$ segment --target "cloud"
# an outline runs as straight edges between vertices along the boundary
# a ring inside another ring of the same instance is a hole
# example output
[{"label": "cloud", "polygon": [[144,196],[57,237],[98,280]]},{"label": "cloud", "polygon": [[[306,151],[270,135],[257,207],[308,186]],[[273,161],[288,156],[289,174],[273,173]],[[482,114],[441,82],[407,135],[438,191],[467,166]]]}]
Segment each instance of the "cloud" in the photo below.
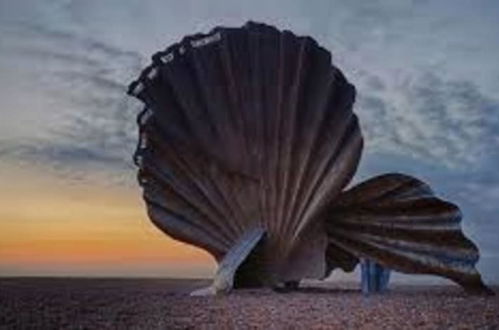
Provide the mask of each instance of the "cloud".
[{"label": "cloud", "polygon": [[486,96],[472,81],[460,80],[446,80],[431,72],[425,72],[405,77],[398,81],[384,81],[377,76],[366,75],[364,85],[360,90],[357,108],[361,119],[364,123],[363,127],[366,137],[368,151],[374,153],[378,152],[400,154],[428,162],[442,164],[451,168],[468,168],[487,160],[487,157],[499,148],[499,140],[497,134],[499,130],[499,101]]},{"label": "cloud", "polygon": [[25,38],[23,42],[14,47],[13,53],[41,73],[30,76],[37,82],[37,86],[60,107],[65,107],[69,110],[58,114],[49,129],[15,141],[4,136],[0,142],[0,158],[32,166],[36,165],[50,167],[60,175],[70,178],[81,177],[83,172],[88,177],[92,177],[97,166],[100,171],[117,172],[115,177],[132,176],[130,171],[132,162],[131,157],[137,138],[135,118],[141,107],[126,95],[127,84],[142,66],[143,58],[135,52],[104,44],[96,40],[72,32],[49,29],[42,26],[23,25],[17,32]]}]

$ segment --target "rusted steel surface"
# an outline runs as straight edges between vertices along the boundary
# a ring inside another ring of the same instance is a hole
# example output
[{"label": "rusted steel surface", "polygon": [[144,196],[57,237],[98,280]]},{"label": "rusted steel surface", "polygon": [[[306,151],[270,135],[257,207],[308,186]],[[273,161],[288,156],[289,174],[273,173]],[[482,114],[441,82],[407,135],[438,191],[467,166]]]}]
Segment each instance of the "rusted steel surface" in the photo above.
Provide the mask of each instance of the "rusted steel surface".
[{"label": "rusted steel surface", "polygon": [[[220,262],[247,232],[260,228],[265,232],[265,238],[241,265],[235,276],[236,286],[247,283],[273,285],[285,282],[293,283],[305,277],[323,278],[333,268],[353,269],[359,257],[367,254],[380,259],[380,252],[365,246],[355,229],[373,228],[352,222],[355,203],[368,202],[379,197],[371,183],[341,194],[355,172],[360,158],[363,141],[357,117],[352,110],[356,90],[331,62],[331,55],[311,38],[298,36],[288,31],[280,31],[270,26],[250,22],[240,28],[216,28],[209,33],[189,36],[152,57],[153,62],[129,88],[129,93],[144,102],[146,108],[139,116],[140,137],[135,159],[139,169],[138,175],[149,216],[156,226],[172,237],[207,250]],[[419,189],[417,201],[398,197],[393,210],[381,205],[368,216],[383,212],[395,219],[407,210],[407,217],[416,220],[403,223],[416,232],[425,226],[432,228],[415,210],[425,209],[425,218],[436,217],[437,221],[455,210],[452,206],[433,197],[424,197]],[[455,234],[442,234],[465,250],[471,249],[466,238]],[[416,267],[406,267],[405,259],[389,257],[382,260],[396,260],[399,269],[413,272]],[[375,232],[397,240],[402,231],[390,232],[386,230]],[[430,236],[421,234],[420,245],[429,246]],[[471,253],[467,265],[476,262],[476,255]],[[467,272],[440,272],[456,276]],[[338,211],[345,211],[346,218],[341,220]]]}]

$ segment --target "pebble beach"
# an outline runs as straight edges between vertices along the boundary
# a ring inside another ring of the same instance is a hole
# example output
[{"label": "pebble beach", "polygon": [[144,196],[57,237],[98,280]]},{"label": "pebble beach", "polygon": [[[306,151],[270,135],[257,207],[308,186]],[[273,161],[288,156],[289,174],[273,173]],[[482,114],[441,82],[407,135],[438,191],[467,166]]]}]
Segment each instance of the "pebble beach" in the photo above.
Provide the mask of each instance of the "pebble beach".
[{"label": "pebble beach", "polygon": [[389,291],[381,295],[364,296],[355,285],[331,283],[319,286],[304,286],[295,291],[277,292],[270,289],[252,289],[238,290],[229,295],[210,297],[190,297],[189,292],[209,284],[208,280],[138,279],[78,279],[56,278],[2,278],[0,282],[0,329],[415,329],[499,329],[499,290],[494,286],[495,296],[470,296],[456,286],[391,286]]}]

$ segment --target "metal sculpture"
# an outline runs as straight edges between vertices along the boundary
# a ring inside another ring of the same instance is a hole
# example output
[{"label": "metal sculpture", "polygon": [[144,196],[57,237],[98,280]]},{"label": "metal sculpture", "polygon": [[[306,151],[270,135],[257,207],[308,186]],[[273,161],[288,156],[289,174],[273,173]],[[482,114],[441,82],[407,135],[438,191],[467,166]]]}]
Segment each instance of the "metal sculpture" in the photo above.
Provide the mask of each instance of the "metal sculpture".
[{"label": "metal sculpture", "polygon": [[384,293],[387,289],[390,276],[390,270],[373,261],[369,259],[363,259],[360,261],[361,269],[361,289],[364,294],[377,293]]},{"label": "metal sculpture", "polygon": [[146,108],[138,117],[140,137],[135,159],[149,217],[156,226],[173,238],[204,248],[220,263],[212,287],[196,292],[202,294],[226,292],[235,287],[295,285],[303,278],[324,278],[336,267],[351,272],[362,257],[389,268],[405,272],[435,274],[447,277],[469,290],[488,292],[474,266],[478,259],[478,249],[462,233],[459,226],[461,215],[457,206],[435,197],[428,185],[406,175],[390,174],[374,178],[343,192],[355,172],[361,155],[363,141],[357,117],[352,110],[356,90],[331,62],[331,54],[309,37],[303,37],[265,25],[250,22],[240,28],[218,27],[209,33],[189,36],[152,57],[153,63],[130,85],[129,93],[144,102]]}]

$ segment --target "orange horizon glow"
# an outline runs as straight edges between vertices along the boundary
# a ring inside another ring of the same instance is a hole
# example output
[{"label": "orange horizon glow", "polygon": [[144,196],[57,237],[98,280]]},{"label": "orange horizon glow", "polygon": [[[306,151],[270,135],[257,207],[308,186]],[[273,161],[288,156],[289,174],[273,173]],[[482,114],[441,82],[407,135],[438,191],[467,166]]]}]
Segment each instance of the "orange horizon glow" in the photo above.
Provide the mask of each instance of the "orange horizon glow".
[{"label": "orange horizon glow", "polygon": [[147,217],[138,186],[132,187],[110,187],[88,184],[70,184],[38,172],[14,169],[2,170],[0,177],[3,188],[0,192],[0,262],[0,276],[66,275],[68,274],[128,276],[168,276],[202,277],[211,276],[215,267],[215,262],[205,251],[171,239],[154,227]]}]

